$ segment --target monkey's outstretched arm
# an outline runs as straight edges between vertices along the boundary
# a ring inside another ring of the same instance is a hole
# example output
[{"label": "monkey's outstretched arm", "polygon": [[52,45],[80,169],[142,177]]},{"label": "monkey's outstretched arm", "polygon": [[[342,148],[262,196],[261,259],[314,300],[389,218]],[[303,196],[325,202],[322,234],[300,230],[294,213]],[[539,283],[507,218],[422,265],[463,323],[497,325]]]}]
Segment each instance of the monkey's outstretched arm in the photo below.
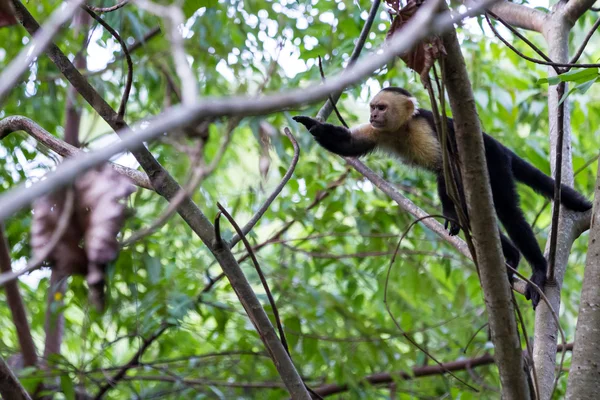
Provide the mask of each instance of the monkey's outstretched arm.
[{"label": "monkey's outstretched arm", "polygon": [[366,125],[356,128],[351,131],[346,128],[326,123],[322,123],[312,118],[304,116],[297,116],[292,118],[299,123],[303,124],[315,138],[319,144],[331,152],[348,157],[356,157],[364,155],[374,150],[377,144],[370,130],[370,125]]}]

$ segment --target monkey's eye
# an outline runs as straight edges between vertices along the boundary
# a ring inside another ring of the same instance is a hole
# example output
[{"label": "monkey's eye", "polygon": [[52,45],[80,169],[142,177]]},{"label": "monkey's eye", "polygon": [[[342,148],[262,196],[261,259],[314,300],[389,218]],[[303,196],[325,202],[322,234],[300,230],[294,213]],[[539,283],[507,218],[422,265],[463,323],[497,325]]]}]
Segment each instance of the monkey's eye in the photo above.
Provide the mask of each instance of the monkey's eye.
[{"label": "monkey's eye", "polygon": [[377,108],[379,111],[384,111],[386,108],[386,106],[384,105],[378,105]]}]

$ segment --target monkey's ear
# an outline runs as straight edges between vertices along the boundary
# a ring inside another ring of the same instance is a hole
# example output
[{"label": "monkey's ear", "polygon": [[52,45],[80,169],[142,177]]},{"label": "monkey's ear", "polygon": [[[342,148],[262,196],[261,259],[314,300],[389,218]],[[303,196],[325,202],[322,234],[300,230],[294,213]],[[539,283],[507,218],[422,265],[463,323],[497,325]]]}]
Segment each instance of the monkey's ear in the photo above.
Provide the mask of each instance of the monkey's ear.
[{"label": "monkey's ear", "polygon": [[316,125],[320,125],[320,122],[310,117],[304,116],[296,116],[292,118],[292,119],[299,123],[303,125],[309,130]]}]

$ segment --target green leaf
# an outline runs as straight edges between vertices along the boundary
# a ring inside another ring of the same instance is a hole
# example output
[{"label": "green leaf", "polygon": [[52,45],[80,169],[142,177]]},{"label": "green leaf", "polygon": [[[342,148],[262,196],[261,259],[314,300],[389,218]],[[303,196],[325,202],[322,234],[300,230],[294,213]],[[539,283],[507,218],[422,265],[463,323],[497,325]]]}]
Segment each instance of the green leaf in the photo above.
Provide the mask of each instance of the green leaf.
[{"label": "green leaf", "polygon": [[68,374],[62,374],[60,377],[60,383],[61,389],[67,400],[75,400],[75,391],[73,382],[69,376]]}]

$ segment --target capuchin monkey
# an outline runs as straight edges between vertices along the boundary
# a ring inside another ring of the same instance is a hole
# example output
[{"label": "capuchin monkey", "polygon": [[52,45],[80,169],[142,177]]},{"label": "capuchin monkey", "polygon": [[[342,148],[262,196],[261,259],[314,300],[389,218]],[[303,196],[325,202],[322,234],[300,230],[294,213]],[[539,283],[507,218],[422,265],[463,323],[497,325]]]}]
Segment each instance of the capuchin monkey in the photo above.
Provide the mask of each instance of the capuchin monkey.
[{"label": "capuchin monkey", "polygon": [[[450,221],[449,235],[457,235],[460,230],[457,214],[453,203],[447,192],[442,163],[442,151],[431,111],[417,108],[416,99],[403,88],[389,87],[379,92],[370,103],[370,122],[349,129],[321,122],[307,116],[297,116],[292,118],[306,127],[320,145],[332,152],[347,157],[358,157],[379,149],[399,158],[405,164],[429,170],[436,175],[439,195],[444,214]],[[543,289],[546,282],[547,263],[530,226],[525,219],[520,206],[515,181],[520,181],[551,200],[554,194],[554,180],[517,155],[492,137],[484,133],[484,145],[494,204],[498,217],[510,238],[500,234],[503,253],[508,265],[517,269],[521,252],[533,270],[531,281]],[[584,197],[570,187],[561,185],[561,204],[572,210],[582,212],[589,210],[593,205]],[[528,283],[525,295],[527,299],[531,299],[534,309],[539,302],[540,294]],[[452,119],[448,119],[447,130],[451,142],[455,144],[455,133]],[[512,271],[508,270],[508,277],[512,283]]]}]

